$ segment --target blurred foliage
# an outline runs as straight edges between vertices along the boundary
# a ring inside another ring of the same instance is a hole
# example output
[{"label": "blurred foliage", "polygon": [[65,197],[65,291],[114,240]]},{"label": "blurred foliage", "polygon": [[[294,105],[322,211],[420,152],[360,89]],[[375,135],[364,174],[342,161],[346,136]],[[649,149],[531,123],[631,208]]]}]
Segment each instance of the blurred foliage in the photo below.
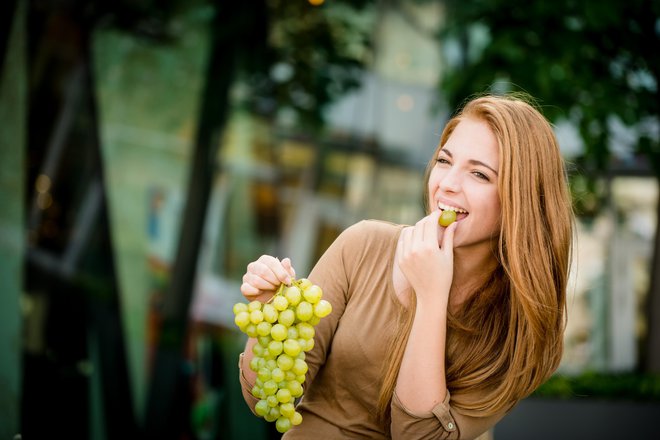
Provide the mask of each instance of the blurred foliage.
[{"label": "blurred foliage", "polygon": [[[75,12],[93,29],[102,27],[120,30],[139,37],[147,44],[170,46],[183,38],[191,19],[203,18],[209,14],[218,14],[219,29],[214,29],[218,37],[233,42],[240,65],[235,74],[236,84],[234,98],[254,112],[269,118],[275,118],[279,114],[286,114],[292,121],[308,128],[321,128],[323,121],[323,112],[326,106],[344,93],[359,86],[363,68],[371,62],[372,45],[371,40],[376,15],[374,2],[369,0],[334,0],[315,5],[311,1],[263,0],[248,2],[227,2],[220,0],[163,0],[120,1],[98,0],[89,1],[74,0],[67,7]],[[57,4],[40,3],[35,7],[45,9],[58,9]]]},{"label": "blurred foliage", "polygon": [[660,375],[629,373],[612,374],[592,372],[586,372],[577,376],[561,375],[555,375],[535,391],[533,396],[538,397],[567,398],[565,399],[576,398],[621,399],[627,399],[639,401],[660,401]]},{"label": "blurred foliage", "polygon": [[[530,2],[523,0],[446,0],[446,23],[439,35],[447,55],[447,71],[440,84],[452,108],[457,108],[468,96],[488,90],[493,92],[524,91],[535,97],[546,116],[554,122],[567,121],[577,127],[584,146],[584,152],[574,160],[577,170],[590,178],[598,172],[618,167],[611,152],[624,146],[612,145],[614,125],[632,128],[638,140],[627,156],[632,163],[622,164],[632,169],[650,167],[660,177],[660,144],[658,140],[657,127],[660,102],[657,83],[660,79],[659,31],[660,2],[656,0],[606,0],[595,2],[588,0],[560,0],[553,2]],[[580,198],[601,199],[597,192],[577,198],[577,205],[589,214],[593,207],[580,205]],[[595,183],[589,183],[590,189],[597,189]]]},{"label": "blurred foliage", "polygon": [[271,0],[265,2],[269,24],[266,47],[258,69],[244,73],[241,84],[244,88],[241,94],[252,110],[266,117],[276,117],[278,113],[288,116],[292,122],[300,123],[305,126],[318,128],[322,125],[324,108],[343,94],[359,85],[364,67],[370,63],[372,55],[371,35],[375,19],[373,2],[362,0],[327,1],[320,6],[313,6],[307,1]]}]

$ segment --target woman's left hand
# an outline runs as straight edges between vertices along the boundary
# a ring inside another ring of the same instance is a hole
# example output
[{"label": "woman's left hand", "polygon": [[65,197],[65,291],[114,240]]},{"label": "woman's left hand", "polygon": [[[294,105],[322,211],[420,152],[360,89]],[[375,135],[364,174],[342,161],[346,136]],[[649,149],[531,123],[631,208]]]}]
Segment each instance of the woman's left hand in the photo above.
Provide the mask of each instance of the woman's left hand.
[{"label": "woman's left hand", "polygon": [[453,223],[446,228],[439,227],[438,220],[441,212],[436,210],[416,223],[413,227],[405,228],[401,233],[399,246],[400,250],[397,263],[406,278],[416,293],[418,305],[439,299],[443,299],[447,303],[453,276],[453,242],[454,234],[457,224]]}]

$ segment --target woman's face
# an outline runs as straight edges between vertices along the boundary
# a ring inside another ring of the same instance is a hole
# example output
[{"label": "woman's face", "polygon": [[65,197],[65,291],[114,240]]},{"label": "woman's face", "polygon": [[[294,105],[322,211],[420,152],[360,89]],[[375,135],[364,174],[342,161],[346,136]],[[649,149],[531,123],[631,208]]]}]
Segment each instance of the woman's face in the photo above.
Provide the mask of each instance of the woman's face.
[{"label": "woman's face", "polygon": [[457,211],[457,227],[454,240],[454,248],[485,247],[491,249],[492,241],[498,237],[500,223],[501,211],[498,188],[499,154],[497,140],[488,125],[483,121],[467,117],[459,122],[445,144],[439,151],[436,157],[436,162],[430,174],[428,183],[429,203],[431,210],[442,209],[451,209]]}]

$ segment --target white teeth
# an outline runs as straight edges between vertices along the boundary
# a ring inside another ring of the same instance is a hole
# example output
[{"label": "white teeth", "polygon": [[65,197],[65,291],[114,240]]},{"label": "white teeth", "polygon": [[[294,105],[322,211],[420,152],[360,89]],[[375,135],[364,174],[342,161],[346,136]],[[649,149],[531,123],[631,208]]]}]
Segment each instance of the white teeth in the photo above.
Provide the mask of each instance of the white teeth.
[{"label": "white teeth", "polygon": [[444,211],[444,210],[448,210],[453,211],[457,213],[467,213],[467,211],[463,209],[456,207],[451,206],[438,202],[438,208]]}]

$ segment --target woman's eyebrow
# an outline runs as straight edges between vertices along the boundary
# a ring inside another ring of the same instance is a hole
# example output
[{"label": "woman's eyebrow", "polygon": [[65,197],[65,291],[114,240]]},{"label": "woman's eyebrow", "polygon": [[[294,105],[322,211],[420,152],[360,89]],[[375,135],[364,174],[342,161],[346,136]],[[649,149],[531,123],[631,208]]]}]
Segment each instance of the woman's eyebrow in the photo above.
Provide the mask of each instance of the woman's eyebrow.
[{"label": "woman's eyebrow", "polygon": [[[471,159],[467,162],[473,165],[477,165],[485,167],[492,171],[495,175],[498,175],[498,172],[491,166],[479,160],[473,159]],[[453,155],[449,149],[442,147],[444,148],[441,148],[440,152],[444,152],[446,154],[451,158],[453,158]]]}]

